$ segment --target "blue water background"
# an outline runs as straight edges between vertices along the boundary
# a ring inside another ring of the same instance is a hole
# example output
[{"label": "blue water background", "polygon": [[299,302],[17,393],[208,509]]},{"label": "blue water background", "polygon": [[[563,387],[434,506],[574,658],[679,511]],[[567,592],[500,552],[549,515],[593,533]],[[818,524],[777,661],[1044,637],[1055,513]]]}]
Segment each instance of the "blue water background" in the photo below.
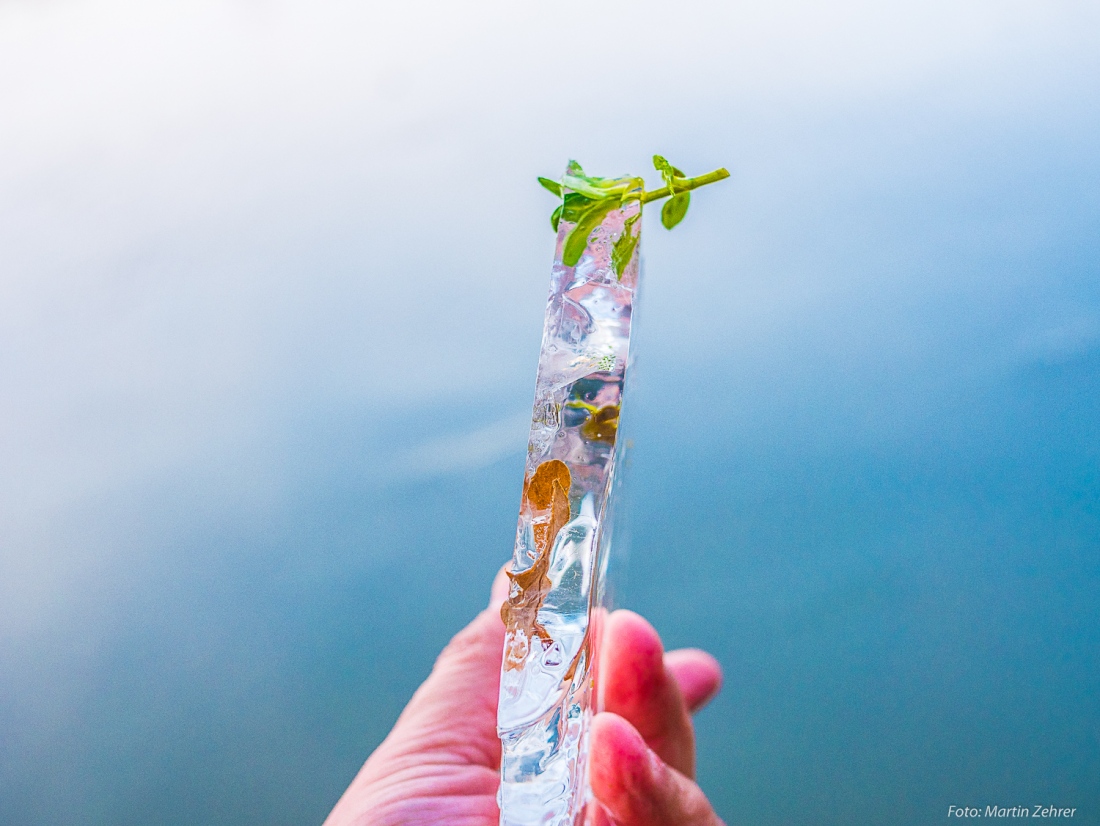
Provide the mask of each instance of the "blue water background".
[{"label": "blue water background", "polygon": [[[614,584],[617,601],[649,617],[670,646],[705,646],[724,663],[726,686],[699,719],[699,779],[728,823],[941,823],[949,805],[1076,806],[1076,823],[1100,823],[1100,75],[1071,15],[1050,25],[1046,49],[933,70],[884,90],[768,97],[715,75],[678,101],[688,117],[642,94],[596,96],[592,130],[577,135],[548,104],[570,87],[556,85],[532,100],[481,68],[461,106],[435,102],[384,127],[366,120],[220,160],[211,179],[187,184],[190,138],[155,137],[139,161],[113,149],[55,160],[4,196],[11,282],[35,285],[10,294],[5,336],[5,601],[0,652],[0,822],[7,824],[317,824],[390,726],[446,641],[485,603],[490,580],[511,549],[551,248],[550,199],[530,182],[576,155],[595,172],[641,171],[656,148],[691,173],[727,164],[731,180],[698,193],[685,223],[669,235],[648,214],[644,230],[645,292],[637,324],[637,373],[625,414],[632,444]],[[119,170],[167,170],[128,196],[94,198]],[[105,254],[82,234],[82,215],[115,239]],[[158,217],[139,232],[117,229],[149,203]],[[203,212],[221,191],[248,195],[210,217]],[[415,70],[391,95],[421,95]]]}]

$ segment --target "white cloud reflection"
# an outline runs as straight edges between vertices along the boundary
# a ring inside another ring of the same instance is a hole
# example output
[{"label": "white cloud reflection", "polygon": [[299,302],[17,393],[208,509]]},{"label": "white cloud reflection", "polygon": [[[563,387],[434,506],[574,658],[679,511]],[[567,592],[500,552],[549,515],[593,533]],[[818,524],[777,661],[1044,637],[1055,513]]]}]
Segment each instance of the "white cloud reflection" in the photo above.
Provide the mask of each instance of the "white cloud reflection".
[{"label": "white cloud reflection", "polygon": [[398,454],[385,474],[391,478],[405,480],[483,468],[505,457],[523,454],[530,427],[530,413],[526,412],[489,423],[468,433],[428,440]]}]

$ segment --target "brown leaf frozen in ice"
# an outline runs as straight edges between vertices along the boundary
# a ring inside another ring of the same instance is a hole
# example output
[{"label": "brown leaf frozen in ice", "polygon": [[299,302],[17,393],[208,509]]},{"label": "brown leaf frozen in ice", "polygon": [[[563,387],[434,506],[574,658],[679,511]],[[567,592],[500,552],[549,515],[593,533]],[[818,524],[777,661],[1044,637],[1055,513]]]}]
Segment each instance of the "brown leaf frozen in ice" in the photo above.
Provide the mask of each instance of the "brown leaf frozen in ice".
[{"label": "brown leaf frozen in ice", "polygon": [[543,510],[552,506],[553,485],[556,481],[563,489],[567,496],[571,485],[571,474],[565,463],[556,459],[543,462],[539,465],[528,482],[525,491],[525,503],[535,510]]},{"label": "brown leaf frozen in ice", "polygon": [[511,580],[510,596],[500,610],[508,633],[505,657],[505,669],[515,669],[521,667],[534,640],[539,639],[549,644],[553,641],[536,617],[551,587],[548,573],[552,548],[557,535],[570,518],[569,492],[571,477],[568,467],[560,460],[551,460],[540,464],[525,486],[523,501],[523,513],[534,521],[532,527],[537,557],[529,568],[518,573],[506,572]]}]

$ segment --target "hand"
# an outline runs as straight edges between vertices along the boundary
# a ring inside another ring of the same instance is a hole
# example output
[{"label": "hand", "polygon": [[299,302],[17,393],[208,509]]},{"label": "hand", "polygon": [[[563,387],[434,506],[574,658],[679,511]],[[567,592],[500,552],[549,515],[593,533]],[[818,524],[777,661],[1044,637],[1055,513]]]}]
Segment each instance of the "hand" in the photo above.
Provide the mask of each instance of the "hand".
[{"label": "hand", "polygon": [[[494,584],[490,606],[452,640],[439,657],[429,678],[417,691],[387,738],[373,753],[327,819],[324,826],[440,826],[497,826],[500,818],[495,796],[499,785],[500,744],[495,727],[504,632],[499,610],[508,588],[502,573]],[[695,754],[691,715],[718,691],[722,670],[710,654],[689,648],[664,654],[659,635],[641,616],[622,610],[611,613],[605,622],[601,661],[603,711],[593,717],[590,744],[590,778],[595,801],[588,819],[592,826],[719,826],[721,822],[693,778]]]}]

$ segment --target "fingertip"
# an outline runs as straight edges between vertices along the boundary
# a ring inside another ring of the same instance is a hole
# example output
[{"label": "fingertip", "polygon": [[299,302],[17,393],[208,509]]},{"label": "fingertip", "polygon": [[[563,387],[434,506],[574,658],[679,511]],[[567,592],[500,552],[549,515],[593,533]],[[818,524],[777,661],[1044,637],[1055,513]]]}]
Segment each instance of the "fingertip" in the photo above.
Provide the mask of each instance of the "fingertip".
[{"label": "fingertip", "polygon": [[594,796],[612,812],[622,809],[624,802],[652,784],[653,756],[640,734],[627,720],[611,712],[601,712],[593,718],[590,733],[590,783]]},{"label": "fingertip", "polygon": [[665,654],[664,659],[665,666],[676,682],[689,710],[694,712],[702,708],[720,691],[723,680],[722,668],[717,659],[707,652],[700,649],[680,649]]},{"label": "fingertip", "polygon": [[608,614],[602,636],[601,671],[605,676],[601,688],[601,707],[621,714],[637,723],[637,708],[659,693],[658,689],[664,678],[663,659],[663,646],[659,634],[647,620],[632,611],[621,609]]},{"label": "fingertip", "polygon": [[689,776],[694,774],[694,738],[687,706],[675,678],[666,668],[663,647],[659,635],[645,619],[630,611],[617,611],[610,616],[605,641],[607,647],[601,658],[600,685],[601,709],[619,714],[632,725],[664,762]]},{"label": "fingertip", "polygon": [[627,609],[617,609],[608,616],[605,631],[606,639],[613,650],[625,648],[637,653],[651,656],[663,654],[663,644],[657,631],[644,617]]},{"label": "fingertip", "polygon": [[591,727],[589,777],[591,790],[596,801],[613,822],[624,824],[673,824],[680,826],[723,826],[699,787],[688,778],[666,765],[649,749],[639,733],[628,721],[611,712],[603,712],[594,716]]}]

